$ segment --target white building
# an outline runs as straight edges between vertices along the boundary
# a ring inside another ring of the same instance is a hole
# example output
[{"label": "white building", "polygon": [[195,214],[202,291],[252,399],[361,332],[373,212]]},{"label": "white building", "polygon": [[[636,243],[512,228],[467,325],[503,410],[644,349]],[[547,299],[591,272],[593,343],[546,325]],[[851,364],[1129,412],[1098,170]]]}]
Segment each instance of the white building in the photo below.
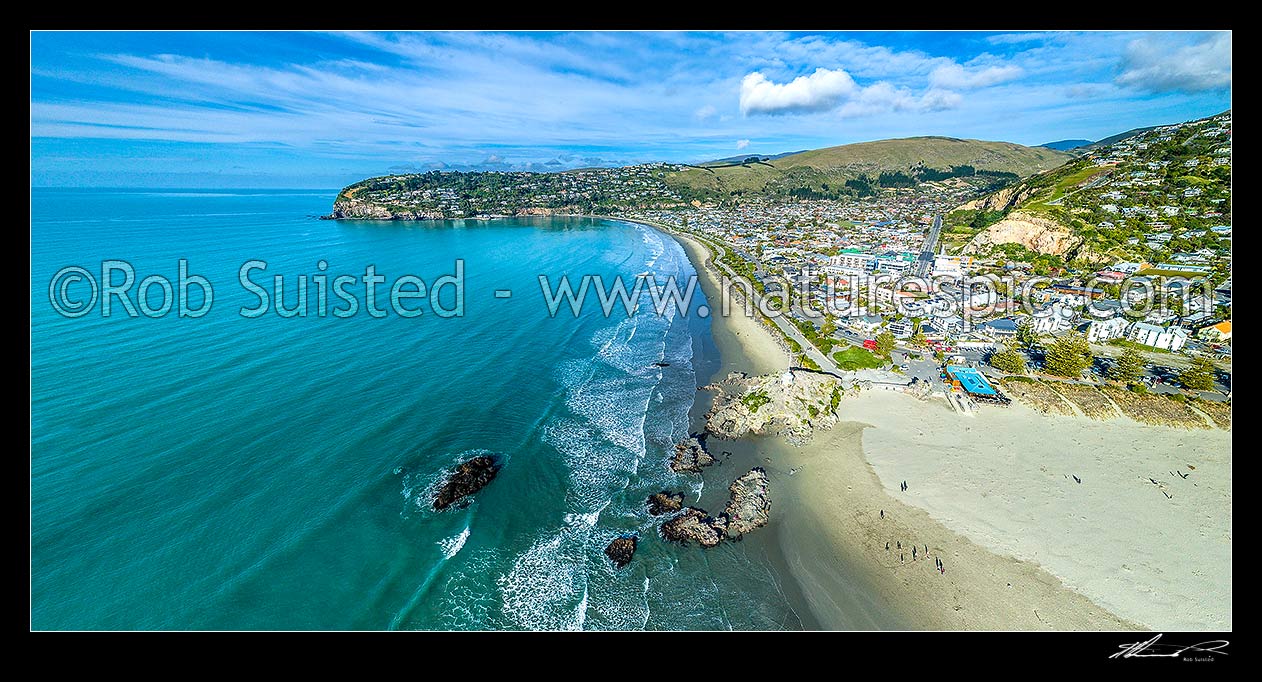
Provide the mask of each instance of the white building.
[{"label": "white building", "polygon": [[1162,327],[1142,322],[1137,322],[1132,325],[1127,335],[1129,339],[1141,344],[1156,348],[1177,351],[1181,349],[1186,343],[1189,335],[1187,330],[1177,326],[1167,327]]},{"label": "white building", "polygon": [[913,333],[913,323],[909,320],[904,319],[894,321],[889,323],[887,328],[895,338],[904,339],[911,337]]},{"label": "white building", "polygon": [[1122,338],[1126,335],[1129,324],[1124,317],[1115,317],[1111,319],[1092,321],[1088,328],[1087,335],[1088,341],[1094,343],[1104,343],[1115,338]]},{"label": "white building", "polygon": [[1054,333],[1071,328],[1073,320],[1076,315],[1074,306],[1068,305],[1058,302],[1047,308],[1034,312],[1031,321],[1033,330],[1039,334]]},{"label": "white building", "polygon": [[1136,262],[1119,262],[1110,267],[1110,270],[1127,274],[1134,274],[1140,270],[1148,267],[1148,263]]},{"label": "white building", "polygon": [[876,258],[872,254],[855,252],[847,252],[829,257],[829,265],[840,271],[847,272],[867,272],[872,269],[872,265]]},{"label": "white building", "polygon": [[940,254],[935,256],[933,270],[933,275],[956,278],[962,278],[964,274],[964,267],[971,265],[972,258],[967,256],[958,256],[942,255]]}]

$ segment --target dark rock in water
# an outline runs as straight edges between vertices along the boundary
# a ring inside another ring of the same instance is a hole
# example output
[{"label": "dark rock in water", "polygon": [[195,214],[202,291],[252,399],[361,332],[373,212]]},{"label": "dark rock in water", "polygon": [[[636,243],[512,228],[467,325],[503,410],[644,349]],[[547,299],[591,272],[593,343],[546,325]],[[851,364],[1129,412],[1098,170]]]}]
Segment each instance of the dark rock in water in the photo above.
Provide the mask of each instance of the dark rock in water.
[{"label": "dark rock in water", "polygon": [[729,488],[730,499],[725,511],[729,520],[727,531],[733,537],[738,537],[747,532],[766,525],[769,519],[770,503],[768,492],[768,476],[762,467],[754,467],[751,471],[735,480]]},{"label": "dark rock in water", "polygon": [[680,515],[664,523],[661,527],[662,534],[665,539],[686,545],[691,541],[695,541],[703,547],[715,547],[726,537],[727,516],[712,517],[704,510],[693,507],[686,507]]},{"label": "dark rock in water", "polygon": [[704,445],[695,435],[675,445],[674,455],[670,464],[671,469],[678,473],[689,472],[698,473],[702,468],[712,465],[715,461],[712,455],[705,450]]},{"label": "dark rock in water", "polygon": [[671,363],[665,362],[656,362],[655,361],[654,366],[659,367],[669,367]]},{"label": "dark rock in water", "polygon": [[637,536],[615,538],[605,549],[605,553],[613,562],[616,568],[621,568],[631,561],[637,546]]},{"label": "dark rock in water", "polygon": [[433,502],[433,509],[442,510],[470,495],[474,494],[492,481],[501,467],[492,456],[478,456],[460,464],[450,478],[442,487],[437,494]]},{"label": "dark rock in water", "polygon": [[684,497],[682,493],[673,493],[669,491],[662,491],[650,496],[647,501],[649,513],[653,515],[662,515],[678,511],[682,508],[682,504]]}]

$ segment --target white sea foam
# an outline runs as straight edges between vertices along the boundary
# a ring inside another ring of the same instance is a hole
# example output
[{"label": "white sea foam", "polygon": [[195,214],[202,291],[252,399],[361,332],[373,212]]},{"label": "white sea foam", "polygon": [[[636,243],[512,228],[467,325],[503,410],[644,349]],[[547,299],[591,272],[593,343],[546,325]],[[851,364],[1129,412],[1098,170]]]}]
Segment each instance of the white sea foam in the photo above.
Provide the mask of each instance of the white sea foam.
[{"label": "white sea foam", "polygon": [[497,582],[501,590],[504,614],[514,623],[523,628],[535,630],[576,630],[581,628],[582,620],[580,609],[587,609],[582,602],[587,580],[582,564],[582,542],[587,532],[568,527],[547,537],[541,538],[517,558],[509,572],[499,577]]},{"label": "white sea foam", "polygon": [[[569,471],[562,528],[545,530],[498,578],[503,613],[511,624],[529,629],[640,629],[648,623],[652,591],[647,576],[634,569],[615,570],[602,551],[615,536],[636,528],[643,537],[656,522],[652,519],[642,520],[642,496],[625,494],[629,486],[661,489],[676,479],[665,465],[642,469],[639,462],[647,457],[651,432],[655,458],[664,457],[667,444],[687,432],[687,416],[694,390],[690,369],[691,337],[687,325],[679,325],[673,307],[659,318],[646,291],[641,296],[641,309],[655,312],[628,317],[595,331],[589,339],[593,357],[563,363],[555,369],[557,381],[564,387],[567,412],[554,416],[543,428],[543,438],[557,450]],[[655,267],[659,280],[670,275],[683,276],[677,245],[645,228],[646,267]],[[665,359],[677,367],[668,373],[644,368]],[[654,559],[636,557],[639,567]]]},{"label": "white sea foam", "polygon": [[460,533],[452,537],[440,540],[437,543],[442,549],[445,559],[450,559],[456,555],[464,546],[470,535],[470,527],[466,526]]}]

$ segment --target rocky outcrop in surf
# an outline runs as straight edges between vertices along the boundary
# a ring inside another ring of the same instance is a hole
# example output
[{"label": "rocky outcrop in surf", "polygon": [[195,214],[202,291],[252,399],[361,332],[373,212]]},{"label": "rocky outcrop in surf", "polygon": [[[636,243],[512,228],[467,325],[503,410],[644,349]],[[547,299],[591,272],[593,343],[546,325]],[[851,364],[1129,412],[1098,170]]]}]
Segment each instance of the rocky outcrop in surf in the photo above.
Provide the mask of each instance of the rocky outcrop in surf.
[{"label": "rocky outcrop in surf", "polygon": [[676,512],[682,509],[682,504],[684,497],[683,493],[678,493],[667,491],[661,491],[650,496],[647,501],[648,510],[651,515],[659,516]]},{"label": "rocky outcrop in surf", "polygon": [[481,490],[494,479],[501,467],[494,457],[483,455],[475,457],[460,464],[447,481],[439,490],[433,501],[433,509],[442,510]]},{"label": "rocky outcrop in surf", "polygon": [[637,536],[626,536],[614,539],[604,550],[605,554],[609,557],[618,569],[628,564],[632,559],[637,546]]},{"label": "rocky outcrop in surf", "polygon": [[676,444],[673,457],[670,463],[670,468],[677,473],[699,473],[702,468],[712,465],[715,461],[712,455],[705,449],[704,444],[698,437],[693,436]]},{"label": "rocky outcrop in surf", "polygon": [[706,548],[717,546],[726,536],[727,520],[725,516],[711,517],[705,510],[694,507],[686,507],[681,514],[664,523],[660,529],[665,539],[685,545],[693,541]]},{"label": "rocky outcrop in surf", "polygon": [[768,524],[770,509],[770,500],[768,494],[768,476],[763,468],[755,467],[751,471],[735,480],[729,488],[730,499],[725,512],[728,518],[727,530],[728,536],[738,538],[743,534]]},{"label": "rocky outcrop in surf", "polygon": [[[661,525],[661,534],[665,539],[687,545],[694,541],[704,548],[714,547],[726,540],[739,540],[746,533],[766,525],[769,521],[770,503],[768,492],[768,477],[764,468],[756,467],[734,481],[729,488],[730,497],[725,512],[712,517],[706,510],[691,506],[683,508],[681,513]],[[667,493],[659,493],[650,498],[650,512],[655,499]],[[683,496],[676,495],[681,501]]]}]

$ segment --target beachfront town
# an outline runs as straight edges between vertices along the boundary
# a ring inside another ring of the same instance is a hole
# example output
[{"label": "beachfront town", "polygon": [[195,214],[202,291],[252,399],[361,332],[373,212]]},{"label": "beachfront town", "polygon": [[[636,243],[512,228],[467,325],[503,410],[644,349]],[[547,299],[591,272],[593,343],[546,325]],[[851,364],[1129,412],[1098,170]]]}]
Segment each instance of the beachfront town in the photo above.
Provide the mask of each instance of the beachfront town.
[{"label": "beachfront town", "polygon": [[[858,346],[873,351],[880,336],[891,336],[894,353],[881,349],[895,372],[916,371],[915,360],[931,354],[938,362],[918,369],[923,380],[955,378],[942,364],[970,365],[994,377],[1030,374],[1066,378],[1063,369],[1046,367],[1048,350],[1060,341],[1084,345],[1086,360],[1072,381],[1100,385],[1129,385],[1132,390],[1223,401],[1231,398],[1231,239],[1230,212],[1230,113],[1206,120],[1156,128],[1085,154],[1070,167],[1071,183],[1055,202],[1115,240],[1110,253],[1127,255],[1126,260],[1095,257],[1091,263],[1043,257],[1026,249],[969,248],[968,240],[951,242],[935,222],[966,202],[970,188],[933,183],[859,199],[786,203],[748,199],[736,205],[693,204],[684,208],[640,211],[639,218],[700,237],[766,294],[788,296],[787,317],[839,369],[855,369],[853,354],[837,357],[838,350]],[[1177,176],[1162,171],[1169,160],[1150,160],[1159,144],[1180,160]]]},{"label": "beachfront town", "polygon": [[[907,182],[866,182],[833,197],[774,189],[717,193],[697,189],[716,173],[766,173],[767,160],[757,157],[705,167],[660,163],[558,172],[433,172],[372,178],[343,189],[332,217],[439,219],[566,213],[633,218],[703,239],[731,272],[745,277],[762,295],[781,296],[789,327],[776,323],[790,348],[808,343],[816,349],[798,355],[803,366],[845,370],[887,362],[893,371],[946,379],[943,363],[966,363],[992,375],[1056,375],[1061,379],[1221,401],[1231,396],[1231,113],[1137,131],[1078,150],[1060,167],[1015,181],[996,193],[996,177],[966,166],[928,173],[921,163],[881,178]],[[1034,248],[1016,232],[989,234],[1005,224],[1055,226],[1072,249]],[[916,358],[934,358],[936,366],[917,367]],[[875,359],[845,349],[876,350]],[[1080,355],[1082,361],[1059,362],[1066,355]]]}]

